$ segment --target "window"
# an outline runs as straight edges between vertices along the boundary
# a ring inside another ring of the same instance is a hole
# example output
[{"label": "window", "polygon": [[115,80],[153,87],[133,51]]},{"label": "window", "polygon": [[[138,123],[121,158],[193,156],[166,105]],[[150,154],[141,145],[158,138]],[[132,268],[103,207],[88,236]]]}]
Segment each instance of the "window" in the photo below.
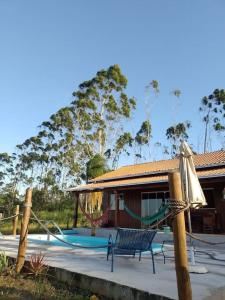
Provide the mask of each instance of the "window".
[{"label": "window", "polygon": [[[116,194],[112,193],[111,195],[110,193],[110,208],[111,210],[115,210],[116,208]],[[119,195],[118,193],[119,201],[119,210],[124,210],[124,193],[120,193]]]},{"label": "window", "polygon": [[169,198],[169,192],[146,192],[142,193],[141,209],[141,213],[142,217],[150,216],[158,212],[159,208],[161,207],[163,203],[167,203],[167,202]]},{"label": "window", "polygon": [[115,196],[117,195],[113,194],[110,194],[110,208],[111,210],[115,210]]},{"label": "window", "polygon": [[124,210],[124,193],[120,193],[119,196],[119,210]]}]

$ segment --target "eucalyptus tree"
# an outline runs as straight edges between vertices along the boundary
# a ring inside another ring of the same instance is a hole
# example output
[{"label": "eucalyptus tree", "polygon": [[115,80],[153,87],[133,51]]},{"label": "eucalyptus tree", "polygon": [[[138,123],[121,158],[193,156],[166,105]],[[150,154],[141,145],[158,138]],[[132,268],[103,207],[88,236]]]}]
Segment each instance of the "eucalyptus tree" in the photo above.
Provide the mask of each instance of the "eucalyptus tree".
[{"label": "eucalyptus tree", "polygon": [[101,70],[90,80],[86,81],[79,85],[79,89],[73,93],[74,99],[72,103],[72,109],[76,126],[76,129],[79,135],[78,138],[79,142],[83,145],[90,159],[96,154],[103,156],[106,151],[111,152],[116,148],[116,144],[118,141],[118,137],[123,131],[123,122],[129,119],[136,106],[135,98],[129,98],[125,92],[125,89],[127,85],[127,79],[122,73],[118,65],[114,65],[105,70]]},{"label": "eucalyptus tree", "polygon": [[[41,191],[42,199],[56,199],[60,189],[64,189],[70,185],[81,182],[82,174],[87,173],[92,177],[94,173],[99,174],[106,171],[105,159],[111,162],[114,168],[118,162],[119,156],[123,153],[129,154],[128,149],[132,147],[133,138],[130,133],[123,130],[124,122],[130,118],[136,106],[135,98],[129,98],[125,92],[127,84],[127,79],[122,73],[118,65],[113,65],[107,69],[99,71],[93,78],[80,84],[78,90],[72,93],[74,98],[71,104],[58,110],[58,111],[50,116],[49,120],[45,121],[40,125],[38,134],[25,140],[22,144],[17,145],[17,171],[14,172],[20,172],[24,184],[28,184]],[[0,177],[4,177],[4,173],[0,173]]]},{"label": "eucalyptus tree", "polygon": [[17,202],[18,198],[18,184],[21,179],[20,166],[19,162],[18,162],[16,154],[14,152],[11,156],[7,153],[0,153],[0,193],[1,203],[5,205],[7,207],[9,214],[12,209],[14,204]]},{"label": "eucalyptus tree", "polygon": [[150,139],[152,130],[152,128],[149,120],[147,120],[143,122],[140,129],[137,133],[134,140],[135,140],[135,144],[137,145],[138,149],[137,153],[135,154],[137,159],[139,158],[140,160],[142,157],[142,152],[143,146],[148,145],[149,148]]},{"label": "eucalyptus tree", "polygon": [[[111,157],[112,157],[112,169],[114,169],[118,167],[118,165],[119,159],[122,153],[124,153],[128,156],[130,156],[132,149],[134,141],[134,139],[131,134],[130,132],[125,132],[121,134],[116,141]],[[108,151],[104,154],[106,154],[106,158],[107,156]]]},{"label": "eucalyptus tree", "polygon": [[73,117],[72,110],[70,106],[66,107],[63,107],[50,117],[50,120],[42,123],[40,133],[45,132],[44,136],[42,139],[44,143],[44,153],[47,154],[45,162],[44,174],[46,174],[50,168],[51,169],[56,179],[57,185],[62,189],[66,187],[65,180],[70,181],[71,177],[76,178],[77,173],[79,173],[79,161],[85,147],[82,147],[76,139],[75,123]]},{"label": "eucalyptus tree", "polygon": [[37,136],[34,136],[27,139],[21,144],[16,146],[18,152],[18,156],[23,174],[24,174],[23,179],[24,183],[29,185],[33,185],[36,181],[38,176],[38,169],[39,165],[38,164],[40,161],[40,149],[43,145],[41,138]]},{"label": "eucalyptus tree", "polygon": [[179,143],[183,140],[188,140],[189,136],[188,135],[188,130],[191,126],[191,123],[188,121],[184,121],[186,122],[175,124],[177,125],[170,126],[166,131],[166,135],[167,139],[171,142],[171,154],[172,156],[176,156],[179,152]]},{"label": "eucalyptus tree", "polygon": [[[151,113],[156,103],[158,96],[160,92],[159,86],[159,82],[156,80],[152,80],[146,87],[147,96],[144,102],[144,109],[146,117],[146,120],[150,126],[151,118]],[[152,155],[151,152],[151,142],[150,144],[151,138],[151,130],[147,130],[146,133],[147,133],[146,137],[146,141],[144,144],[144,145],[148,145],[148,159],[150,160]],[[136,157],[139,158],[141,158],[141,154],[140,153],[136,153]]]},{"label": "eucalyptus tree", "polygon": [[172,97],[173,95],[173,101],[171,106],[172,116],[172,122],[176,123],[176,118],[178,114],[179,110],[180,103],[181,105],[180,98],[182,93],[180,89],[174,89],[171,92]]},{"label": "eucalyptus tree", "polygon": [[9,173],[12,166],[12,158],[8,153],[4,152],[5,153],[0,153],[0,187],[2,187],[7,179]]},{"label": "eucalyptus tree", "polygon": [[223,89],[215,89],[212,94],[208,96],[204,96],[201,101],[201,104],[199,109],[200,111],[203,115],[203,122],[205,123],[204,138],[204,153],[208,150],[207,148],[208,140],[210,137],[209,135],[211,126],[216,132],[222,133],[225,129],[225,90]]}]

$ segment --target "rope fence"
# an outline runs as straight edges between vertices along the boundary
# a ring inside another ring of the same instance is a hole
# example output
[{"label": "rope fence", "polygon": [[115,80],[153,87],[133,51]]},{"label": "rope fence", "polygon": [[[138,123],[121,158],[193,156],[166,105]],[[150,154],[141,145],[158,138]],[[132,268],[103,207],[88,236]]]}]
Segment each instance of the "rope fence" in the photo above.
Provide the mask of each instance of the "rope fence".
[{"label": "rope fence", "polygon": [[21,214],[16,214],[8,217],[2,218],[1,217],[0,222],[7,220],[12,219],[20,215]]},{"label": "rope fence", "polygon": [[[174,199],[169,199],[169,209],[170,211],[161,219],[152,225],[145,229],[144,230],[154,229],[156,228],[167,219],[169,218],[173,218],[178,214],[183,211],[186,211],[189,207],[189,206],[186,202],[182,201],[178,201]],[[37,222],[47,233],[55,238],[61,242],[66,244],[75,248],[107,248],[108,246],[109,245],[89,246],[85,246],[75,245],[60,238],[49,230],[45,224],[46,220],[40,220],[35,213],[31,210],[33,217],[30,217],[30,219]],[[186,231],[186,235],[197,241],[210,245],[221,245],[225,244],[225,240],[224,242],[211,242],[201,238],[197,237],[197,236]],[[0,223],[8,220],[13,219],[18,216],[22,216],[23,215],[21,212],[20,214],[16,214],[8,217],[2,218],[0,219]]]},{"label": "rope fence", "polygon": [[193,239],[194,239],[203,243],[211,245],[220,245],[225,244],[225,242],[213,242],[207,241],[198,237],[197,236],[186,231],[186,234]]},{"label": "rope fence", "polygon": [[34,218],[37,222],[48,234],[52,236],[59,241],[70,246],[74,248],[80,248],[89,249],[104,248],[108,248],[108,244],[106,245],[90,246],[86,246],[76,245],[72,243],[68,242],[63,239],[59,238],[58,236],[54,234],[41,222],[33,211],[32,209],[31,212]]}]

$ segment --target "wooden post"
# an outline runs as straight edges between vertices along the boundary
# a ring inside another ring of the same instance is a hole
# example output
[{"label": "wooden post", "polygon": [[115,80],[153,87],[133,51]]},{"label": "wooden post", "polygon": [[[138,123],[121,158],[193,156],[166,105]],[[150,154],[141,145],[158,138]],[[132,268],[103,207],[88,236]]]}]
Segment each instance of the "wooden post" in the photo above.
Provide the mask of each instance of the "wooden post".
[{"label": "wooden post", "polygon": [[13,236],[16,236],[17,230],[18,217],[19,213],[19,205],[16,205],[15,214],[16,215],[14,219],[13,220],[13,233],[12,231]]},{"label": "wooden post", "polygon": [[78,208],[79,194],[75,192],[74,195],[74,209],[73,224],[73,228],[76,228],[77,227],[78,215]]},{"label": "wooden post", "polygon": [[29,187],[26,191],[25,201],[24,206],[23,216],[21,226],[20,238],[18,251],[16,267],[16,273],[19,273],[21,270],[24,264],[26,251],[27,245],[27,240],[28,228],[30,216],[31,209],[32,203],[32,189],[30,188]]},{"label": "wooden post", "polygon": [[[180,212],[182,213],[177,214],[173,222],[174,245],[175,259],[176,274],[177,280],[178,292],[179,300],[192,300],[192,293],[189,273],[188,268],[188,264],[186,244],[186,232],[185,227],[184,212]],[[170,197],[178,201],[182,201],[181,181],[179,172],[175,172],[169,173],[169,181]]]}]

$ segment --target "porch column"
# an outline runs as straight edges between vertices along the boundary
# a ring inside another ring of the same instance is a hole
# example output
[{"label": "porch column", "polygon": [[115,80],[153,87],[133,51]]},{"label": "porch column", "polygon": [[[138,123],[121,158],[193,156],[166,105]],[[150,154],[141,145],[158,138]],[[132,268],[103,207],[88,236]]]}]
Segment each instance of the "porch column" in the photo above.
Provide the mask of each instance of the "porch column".
[{"label": "porch column", "polygon": [[74,208],[73,223],[73,228],[76,228],[77,227],[78,213],[78,205],[79,193],[75,192],[74,195]]},{"label": "porch column", "polygon": [[117,228],[119,224],[119,195],[116,190],[115,192],[114,190],[115,198],[115,227]]}]

